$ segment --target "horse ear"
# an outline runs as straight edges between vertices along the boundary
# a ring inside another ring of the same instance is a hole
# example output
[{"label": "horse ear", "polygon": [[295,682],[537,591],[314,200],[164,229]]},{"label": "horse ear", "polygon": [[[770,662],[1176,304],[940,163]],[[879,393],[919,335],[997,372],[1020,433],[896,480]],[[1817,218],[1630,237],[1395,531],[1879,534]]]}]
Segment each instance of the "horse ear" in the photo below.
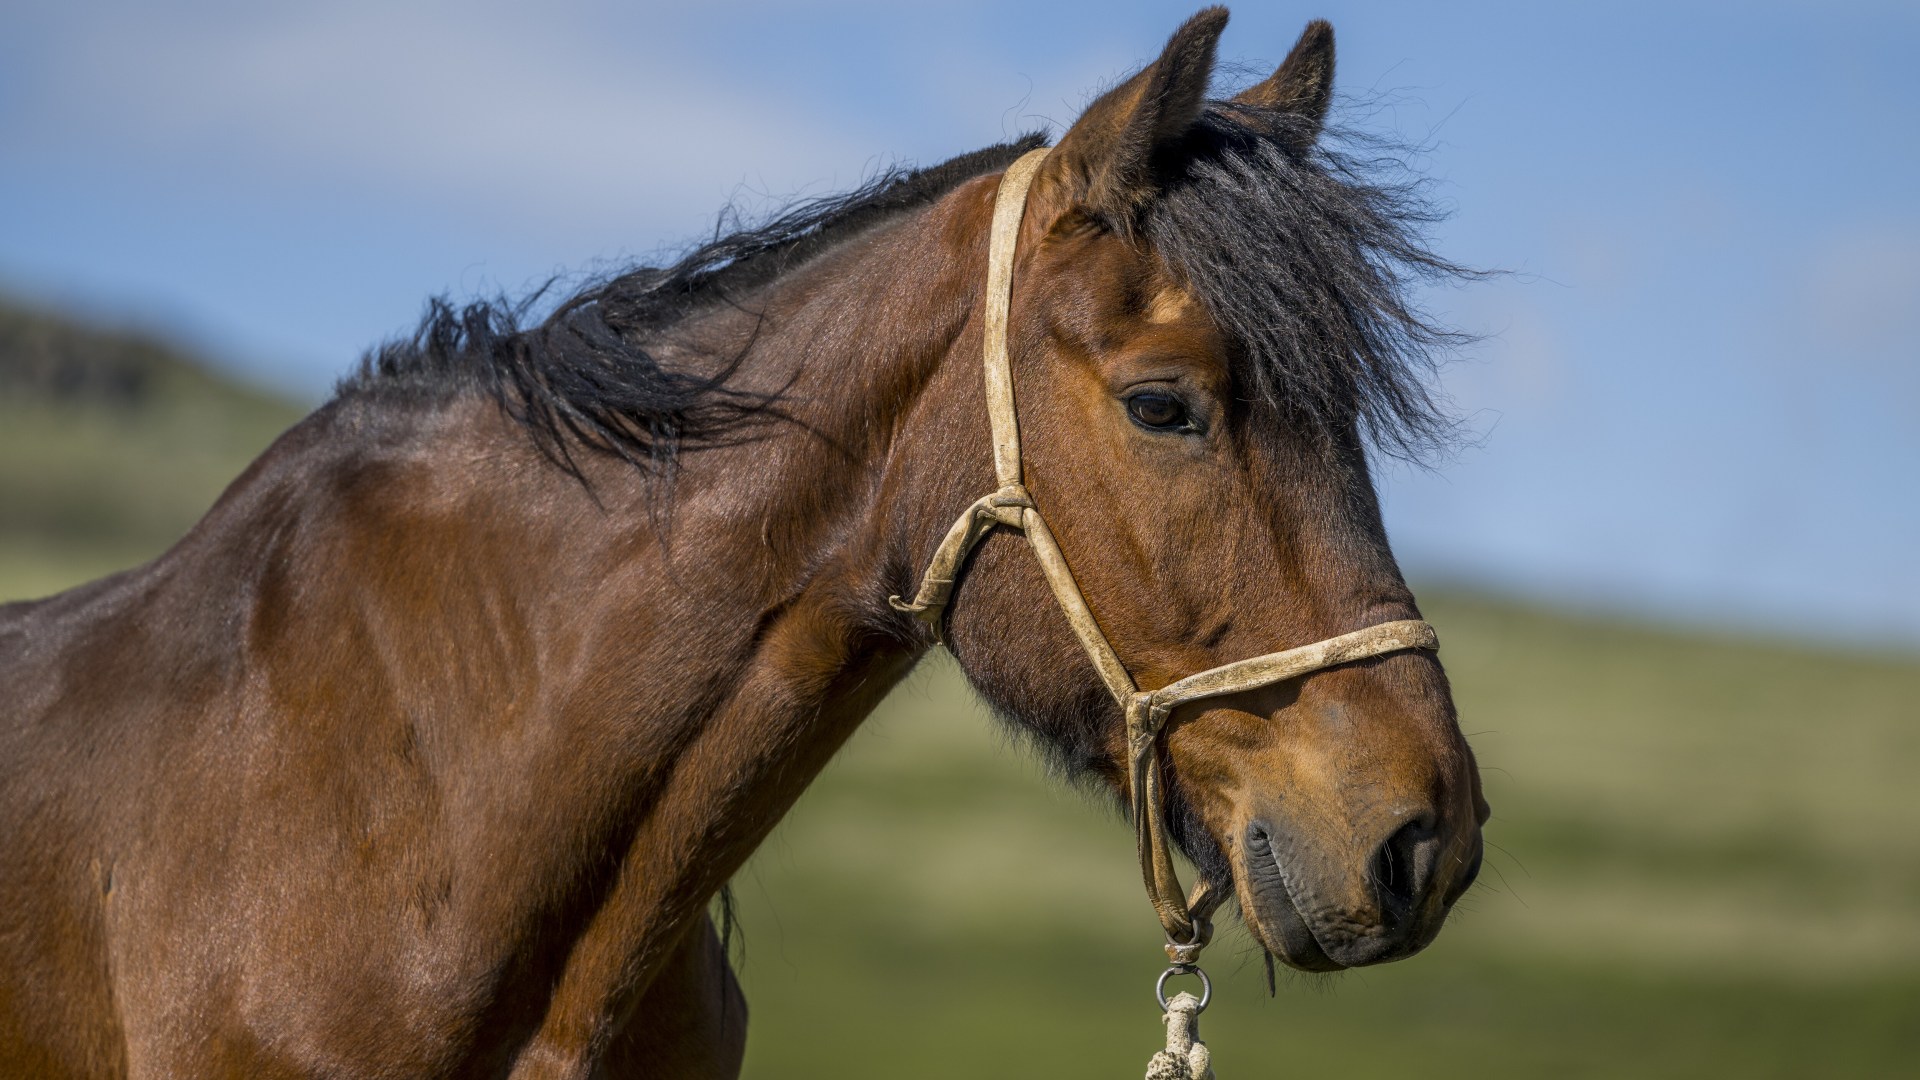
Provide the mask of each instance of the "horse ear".
[{"label": "horse ear", "polygon": [[1119,231],[1129,233],[1138,210],[1152,197],[1155,187],[1152,166],[1154,153],[1182,137],[1200,116],[1213,67],[1216,44],[1229,18],[1225,7],[1209,7],[1192,16],[1173,34],[1158,59],[1089,105],[1048,157],[1035,184],[1033,201],[1042,211],[1036,218],[1050,226],[1074,211],[1082,212]]},{"label": "horse ear", "polygon": [[1233,100],[1238,103],[1290,113],[1308,122],[1297,140],[1294,149],[1304,152],[1316,141],[1323,127],[1331,99],[1335,67],[1334,35],[1331,25],[1324,20],[1315,20],[1309,23],[1287,57],[1270,77],[1237,95]]}]

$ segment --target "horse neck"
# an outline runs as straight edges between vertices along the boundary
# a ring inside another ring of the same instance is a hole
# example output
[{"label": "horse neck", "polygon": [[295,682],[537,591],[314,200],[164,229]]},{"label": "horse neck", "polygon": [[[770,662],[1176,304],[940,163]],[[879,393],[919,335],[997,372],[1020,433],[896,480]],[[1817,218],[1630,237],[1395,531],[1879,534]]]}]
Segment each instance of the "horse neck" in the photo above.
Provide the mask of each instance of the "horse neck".
[{"label": "horse neck", "polygon": [[[709,365],[721,360],[738,365],[737,388],[771,400],[764,418],[748,424],[738,445],[690,453],[675,478],[659,541],[665,567],[675,575],[723,566],[760,609],[789,606],[802,596],[828,597],[861,630],[896,638],[901,624],[884,599],[913,585],[903,554],[938,534],[993,476],[975,340],[970,352],[960,341],[972,325],[981,287],[992,178],[964,185],[939,203],[844,244],[765,289],[675,327],[670,339]],[[935,503],[936,513],[901,515],[902,501]]]},{"label": "horse neck", "polygon": [[[746,388],[777,393],[778,420],[766,423],[743,445],[690,455],[676,484],[658,578],[710,598],[699,621],[724,620],[740,635],[739,692],[708,719],[699,738],[727,745],[778,748],[778,762],[743,755],[716,772],[728,789],[769,796],[770,825],[924,648],[886,603],[887,595],[912,591],[907,551],[929,546],[958,510],[991,475],[990,443],[984,435],[928,415],[981,410],[977,358],[960,345],[979,298],[992,181],[975,180],[929,208],[848,242],[753,297],[688,325],[687,338],[752,341],[740,363]],[[901,507],[924,500],[942,508],[926,516]],[[973,404],[954,400],[953,383],[972,388]]]},{"label": "horse neck", "polygon": [[[536,815],[558,835],[589,838],[573,854],[583,862],[623,848],[622,868],[602,901],[636,914],[642,958],[656,957],[738,867],[924,647],[886,606],[887,593],[910,591],[902,552],[917,532],[942,532],[951,513],[902,520],[888,499],[902,485],[895,442],[951,360],[976,300],[989,194],[975,181],[928,209],[849,241],[752,297],[688,321],[672,334],[683,344],[750,341],[740,365],[742,386],[779,391],[778,418],[751,428],[744,442],[688,453],[667,491],[625,463],[603,456],[588,462],[586,490],[544,464],[515,469],[485,514],[488,551],[458,556],[467,582],[475,564],[502,568],[487,585],[509,594],[488,610],[533,612],[504,669],[520,672],[521,686],[490,676],[503,699],[542,702],[538,736],[519,736],[515,761],[475,760],[474,767],[523,774],[490,786],[500,797],[571,800],[569,812]],[[942,493],[921,496],[958,507],[991,472],[988,443],[961,433],[975,477],[948,459],[951,475],[923,478]],[[566,851],[539,852],[540,839],[520,836],[515,858],[561,859]],[[488,444],[515,437],[495,412]],[[492,703],[473,701],[457,713],[486,716]],[[534,874],[567,876],[566,866],[541,866]],[[516,453],[530,463],[532,451],[521,436]],[[529,561],[524,552],[545,550],[558,556]]]}]

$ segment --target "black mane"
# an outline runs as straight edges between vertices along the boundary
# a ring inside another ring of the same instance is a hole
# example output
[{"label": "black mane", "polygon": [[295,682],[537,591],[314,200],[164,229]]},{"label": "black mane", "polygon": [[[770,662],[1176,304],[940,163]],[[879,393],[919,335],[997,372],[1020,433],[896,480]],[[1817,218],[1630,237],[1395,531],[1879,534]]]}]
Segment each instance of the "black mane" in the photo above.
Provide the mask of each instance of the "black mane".
[{"label": "black mane", "polygon": [[611,453],[649,471],[668,471],[681,450],[725,444],[751,419],[775,404],[763,395],[745,393],[730,385],[739,357],[709,376],[693,376],[662,365],[649,349],[646,336],[712,304],[735,302],[801,264],[895,215],[932,203],[968,179],[1004,168],[1045,139],[1033,133],[1016,141],[963,155],[937,166],[915,171],[891,169],[853,191],[793,205],[770,220],[699,245],[668,267],[638,267],[568,296],[537,324],[523,326],[542,294],[517,302],[481,301],[458,307],[436,297],[412,337],[386,343],[366,356],[337,389],[338,396],[396,394],[435,398],[476,390],[489,395],[525,427],[544,452],[577,476],[572,449],[576,445]]},{"label": "black mane", "polygon": [[[1298,116],[1215,101],[1163,167],[1164,191],[1143,209],[1137,233],[1175,269],[1239,349],[1235,380],[1246,401],[1279,411],[1292,429],[1335,441],[1361,435],[1383,452],[1412,459],[1447,442],[1455,423],[1433,394],[1429,380],[1443,351],[1467,339],[1428,320],[1409,296],[1413,286],[1471,274],[1430,252],[1423,231],[1440,217],[1414,183],[1391,179],[1403,161],[1390,152],[1363,159],[1315,137]],[[578,476],[572,451],[579,446],[615,454],[648,471],[669,471],[679,451],[728,443],[753,418],[777,411],[776,401],[731,386],[739,357],[708,376],[672,370],[649,351],[648,335],[714,303],[731,302],[880,222],[937,200],[967,179],[1003,168],[1045,140],[1036,134],[918,171],[890,170],[852,192],[798,204],[762,224],[704,242],[670,266],[636,268],[572,294],[533,325],[522,325],[542,297],[454,305],[436,297],[414,335],[371,351],[339,388],[340,395],[486,393],[526,427],[543,451]]]},{"label": "black mane", "polygon": [[1167,163],[1163,192],[1142,211],[1142,237],[1177,270],[1241,354],[1236,371],[1239,392],[1252,403],[1279,411],[1291,429],[1334,441],[1360,435],[1386,454],[1414,460],[1449,443],[1457,424],[1429,386],[1444,351],[1472,339],[1434,323],[1414,305],[1412,287],[1477,275],[1432,253],[1424,230],[1444,216],[1423,197],[1419,180],[1405,178],[1404,155],[1396,147],[1350,131],[1325,137],[1298,114],[1214,101]]}]

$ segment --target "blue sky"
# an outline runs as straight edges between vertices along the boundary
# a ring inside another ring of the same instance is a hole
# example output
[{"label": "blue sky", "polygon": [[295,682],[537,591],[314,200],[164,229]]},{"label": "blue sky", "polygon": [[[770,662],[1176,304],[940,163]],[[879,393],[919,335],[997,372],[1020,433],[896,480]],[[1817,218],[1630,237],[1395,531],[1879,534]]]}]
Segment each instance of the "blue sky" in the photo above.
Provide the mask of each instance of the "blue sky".
[{"label": "blue sky", "polygon": [[[1445,381],[1479,438],[1436,472],[1389,468],[1383,488],[1396,547],[1417,578],[1475,581],[1561,600],[1761,630],[1920,644],[1920,63],[1920,6],[1860,3],[1451,5],[1370,3],[1240,5],[1222,45],[1224,86],[1265,73],[1314,15],[1335,22],[1348,119],[1428,147],[1419,162],[1454,215],[1437,233],[1444,253],[1512,276],[1427,298],[1432,308],[1489,337],[1452,367]],[[410,325],[427,295],[520,290],[556,272],[587,271],[668,250],[711,227],[717,209],[845,188],[888,163],[929,163],[1036,126],[1068,124],[1091,93],[1153,56],[1188,4],[618,3],[13,3],[0,10],[0,287],[186,335],[253,377],[316,399],[363,348]]]}]

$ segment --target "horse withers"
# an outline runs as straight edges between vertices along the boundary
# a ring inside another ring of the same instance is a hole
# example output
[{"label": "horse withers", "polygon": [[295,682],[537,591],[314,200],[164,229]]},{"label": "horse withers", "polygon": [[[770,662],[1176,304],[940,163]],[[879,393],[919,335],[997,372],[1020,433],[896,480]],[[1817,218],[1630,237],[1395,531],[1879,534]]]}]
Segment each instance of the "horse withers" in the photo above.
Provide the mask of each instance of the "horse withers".
[{"label": "horse withers", "polygon": [[[179,544],[151,564],[0,613],[0,1071],[9,1076],[717,1076],[737,1072],[747,1016],[706,907],[844,740],[942,633],[976,691],[1070,769],[1128,796],[1127,724],[1017,535],[996,528],[974,550],[937,624],[898,610],[960,511],[996,485],[981,366],[989,222],[1005,168],[1042,142],[1033,137],[874,183],[584,290],[528,326],[509,308],[435,306],[416,336],[373,353],[330,401],[274,443]],[[1448,337],[1409,306],[1410,284],[1459,272],[1423,246],[1420,202],[1327,146],[1321,134],[1334,76],[1331,30],[1316,22],[1273,76],[1228,101],[1205,100],[1224,11],[1209,8],[1179,28],[1158,60],[1093,103],[1039,165],[1016,230],[1006,340],[1030,491],[1104,640],[1144,691],[1235,660],[1419,616],[1383,533],[1367,455],[1418,450],[1447,428],[1422,379]],[[1486,806],[1435,655],[1406,649],[1177,708],[1154,755],[1165,788],[1163,828],[1280,962],[1320,972],[1400,958],[1428,944],[1478,868]]]}]

